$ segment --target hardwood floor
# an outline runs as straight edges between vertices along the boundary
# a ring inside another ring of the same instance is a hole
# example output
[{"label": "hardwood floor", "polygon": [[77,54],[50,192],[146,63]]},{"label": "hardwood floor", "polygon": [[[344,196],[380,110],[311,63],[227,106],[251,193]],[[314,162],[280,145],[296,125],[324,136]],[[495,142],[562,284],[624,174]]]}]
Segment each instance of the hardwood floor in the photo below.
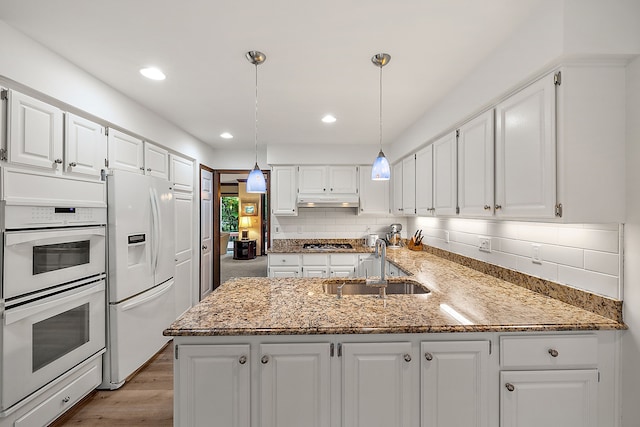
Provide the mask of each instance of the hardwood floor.
[{"label": "hardwood floor", "polygon": [[92,393],[52,424],[52,427],[73,426],[112,426],[116,425],[127,426],[173,426],[173,342],[171,342],[124,384],[120,389],[112,391],[99,390]]}]

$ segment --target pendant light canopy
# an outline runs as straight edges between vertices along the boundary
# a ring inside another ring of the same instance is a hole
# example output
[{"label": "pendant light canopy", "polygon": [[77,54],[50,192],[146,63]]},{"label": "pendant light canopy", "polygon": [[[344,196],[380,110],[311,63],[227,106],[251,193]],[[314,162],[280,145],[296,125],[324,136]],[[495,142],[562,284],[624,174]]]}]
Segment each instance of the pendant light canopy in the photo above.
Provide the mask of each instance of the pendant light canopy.
[{"label": "pendant light canopy", "polygon": [[382,74],[382,69],[390,60],[390,55],[385,53],[380,53],[373,56],[371,60],[374,65],[380,68],[380,72],[379,119],[379,130],[380,148],[379,153],[373,164],[372,168],[371,179],[374,180],[389,180],[391,175],[389,162],[382,150]]},{"label": "pendant light canopy", "polygon": [[255,165],[252,171],[249,173],[246,184],[246,193],[266,193],[266,182],[264,176],[257,163],[258,152],[257,148],[258,144],[258,65],[262,64],[266,59],[266,55],[264,53],[257,51],[250,51],[245,54],[248,61],[255,66],[255,127],[254,131],[255,139]]}]

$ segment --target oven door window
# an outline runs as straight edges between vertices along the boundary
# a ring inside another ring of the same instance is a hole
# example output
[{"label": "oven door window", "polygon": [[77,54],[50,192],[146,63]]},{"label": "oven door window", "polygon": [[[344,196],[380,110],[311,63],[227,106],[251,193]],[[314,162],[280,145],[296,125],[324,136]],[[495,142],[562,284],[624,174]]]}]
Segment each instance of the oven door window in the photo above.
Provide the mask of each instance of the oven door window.
[{"label": "oven door window", "polygon": [[32,372],[35,372],[45,366],[88,342],[90,338],[90,327],[89,323],[90,315],[89,311],[90,307],[89,302],[39,322],[32,325],[33,338],[32,357]]},{"label": "oven door window", "polygon": [[35,275],[90,263],[90,240],[84,240],[82,241],[36,246],[33,247],[33,275]]}]

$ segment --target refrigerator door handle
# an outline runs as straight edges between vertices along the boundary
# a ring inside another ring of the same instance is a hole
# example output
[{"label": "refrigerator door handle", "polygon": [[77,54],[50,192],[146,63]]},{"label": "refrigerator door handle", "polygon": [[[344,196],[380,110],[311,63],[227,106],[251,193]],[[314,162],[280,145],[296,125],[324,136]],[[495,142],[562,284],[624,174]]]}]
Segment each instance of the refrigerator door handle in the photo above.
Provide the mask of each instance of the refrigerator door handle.
[{"label": "refrigerator door handle", "polygon": [[159,255],[161,238],[160,219],[161,221],[157,194],[155,188],[151,188],[150,191],[152,210],[152,228],[153,238],[152,261],[152,270],[155,275],[157,270]]}]

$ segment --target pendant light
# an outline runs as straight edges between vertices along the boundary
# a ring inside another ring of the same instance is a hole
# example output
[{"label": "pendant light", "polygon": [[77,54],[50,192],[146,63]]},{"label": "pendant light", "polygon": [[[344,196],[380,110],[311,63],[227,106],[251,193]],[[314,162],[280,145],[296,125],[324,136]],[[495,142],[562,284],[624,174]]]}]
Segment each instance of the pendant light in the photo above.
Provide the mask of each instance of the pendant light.
[{"label": "pendant light", "polygon": [[255,66],[255,127],[254,131],[255,143],[255,165],[252,171],[249,173],[246,184],[246,193],[266,193],[266,182],[264,176],[257,163],[258,151],[258,70],[258,65],[262,64],[266,59],[266,55],[264,53],[257,51],[250,51],[245,54],[248,61]]},{"label": "pendant light", "polygon": [[373,56],[371,60],[374,65],[380,68],[380,77],[379,81],[380,86],[379,103],[379,128],[380,150],[377,157],[374,162],[372,167],[371,178],[373,180],[390,180],[390,167],[388,159],[385,156],[382,150],[382,74],[382,69],[390,60],[390,55],[385,53],[380,53]]}]

